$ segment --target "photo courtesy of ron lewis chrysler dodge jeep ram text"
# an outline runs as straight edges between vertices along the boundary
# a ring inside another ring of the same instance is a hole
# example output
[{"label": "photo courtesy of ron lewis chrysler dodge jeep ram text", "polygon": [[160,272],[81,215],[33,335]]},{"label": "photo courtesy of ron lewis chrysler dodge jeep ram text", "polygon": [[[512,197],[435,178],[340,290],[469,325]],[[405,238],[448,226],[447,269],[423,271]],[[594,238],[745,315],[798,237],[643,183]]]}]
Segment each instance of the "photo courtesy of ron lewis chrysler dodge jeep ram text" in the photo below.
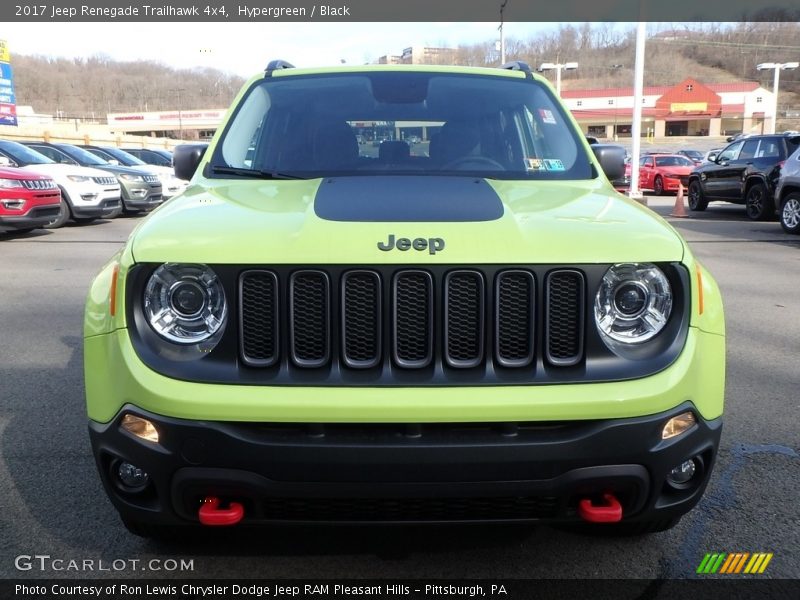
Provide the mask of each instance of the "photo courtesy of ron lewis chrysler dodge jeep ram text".
[{"label": "photo courtesy of ron lewis chrysler dodge jeep ram text", "polygon": [[210,146],[181,146],[174,159],[177,176],[191,179],[188,189],[147,216],[91,284],[85,314],[85,380],[91,441],[104,488],[130,531],[150,537],[193,527],[309,522],[386,523],[549,521],[611,532],[645,533],[670,528],[700,500],[715,463],[722,425],[725,364],[724,318],[717,285],[673,228],[649,209],[617,193],[608,181],[622,176],[623,148],[589,144],[548,83],[519,61],[497,69],[435,66],[371,66],[301,69],[276,60],[245,84]]}]

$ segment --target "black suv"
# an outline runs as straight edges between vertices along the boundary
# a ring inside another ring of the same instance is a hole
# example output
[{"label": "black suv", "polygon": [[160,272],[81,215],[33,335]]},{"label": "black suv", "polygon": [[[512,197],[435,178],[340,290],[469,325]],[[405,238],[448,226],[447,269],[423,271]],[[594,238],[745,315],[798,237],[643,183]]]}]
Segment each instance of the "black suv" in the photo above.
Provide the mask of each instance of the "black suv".
[{"label": "black suv", "polygon": [[800,145],[800,137],[796,134],[775,134],[771,135],[755,135],[739,139],[729,144],[707,163],[697,167],[690,175],[688,192],[690,209],[694,211],[705,211],[709,201],[721,200],[745,205],[747,216],[753,220],[767,220],[775,215],[774,193],[782,164]]}]

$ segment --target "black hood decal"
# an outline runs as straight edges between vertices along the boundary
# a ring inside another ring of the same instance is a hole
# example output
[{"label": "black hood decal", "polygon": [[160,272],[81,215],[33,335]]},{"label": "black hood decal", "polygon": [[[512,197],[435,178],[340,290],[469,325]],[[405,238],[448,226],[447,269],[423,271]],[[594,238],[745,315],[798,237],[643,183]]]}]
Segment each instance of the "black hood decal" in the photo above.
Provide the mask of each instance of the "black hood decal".
[{"label": "black hood decal", "polygon": [[426,176],[363,176],[326,178],[318,188],[314,206],[316,215],[323,219],[334,221],[361,222],[468,222],[497,220],[503,215],[504,207],[498,195],[484,179],[471,177]]}]

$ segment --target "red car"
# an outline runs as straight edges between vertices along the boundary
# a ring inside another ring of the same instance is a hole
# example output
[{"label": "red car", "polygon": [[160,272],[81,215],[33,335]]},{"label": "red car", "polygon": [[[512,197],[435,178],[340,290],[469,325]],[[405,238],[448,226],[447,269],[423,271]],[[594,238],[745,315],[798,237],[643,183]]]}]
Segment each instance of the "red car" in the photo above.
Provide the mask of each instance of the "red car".
[{"label": "red car", "polygon": [[55,181],[45,175],[9,168],[0,168],[0,232],[7,231],[26,232],[38,227],[43,227],[57,218],[61,209],[61,192]]},{"label": "red car", "polygon": [[688,184],[688,176],[696,166],[694,162],[685,156],[677,154],[650,154],[640,157],[639,186],[642,190],[653,190],[656,195],[660,195],[666,192],[677,192],[682,181],[685,189]]}]

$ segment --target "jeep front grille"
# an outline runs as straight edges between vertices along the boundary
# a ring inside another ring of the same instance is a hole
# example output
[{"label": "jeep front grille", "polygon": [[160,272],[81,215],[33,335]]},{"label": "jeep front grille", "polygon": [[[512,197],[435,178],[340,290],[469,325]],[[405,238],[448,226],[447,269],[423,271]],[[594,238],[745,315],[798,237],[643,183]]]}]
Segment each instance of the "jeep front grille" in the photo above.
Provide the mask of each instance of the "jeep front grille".
[{"label": "jeep front grille", "polygon": [[54,180],[48,179],[25,179],[20,181],[24,187],[30,190],[45,190],[56,189],[57,185],[55,184]]},{"label": "jeep front grille", "polygon": [[[257,269],[246,270],[239,277],[239,344],[242,361],[250,367],[269,367],[281,361],[281,347],[292,365],[304,369],[327,367],[358,370],[395,367],[405,370],[421,370],[437,363],[443,368],[461,371],[481,367],[489,363],[505,369],[530,369],[536,358],[537,276],[533,271],[510,269],[487,273],[476,269],[458,269],[434,273],[417,269],[380,268],[343,270],[332,273],[320,270],[296,270],[289,274]],[[586,302],[585,279],[581,270],[565,269],[545,273],[544,284],[542,357],[553,367],[573,366],[583,360]]]}]

